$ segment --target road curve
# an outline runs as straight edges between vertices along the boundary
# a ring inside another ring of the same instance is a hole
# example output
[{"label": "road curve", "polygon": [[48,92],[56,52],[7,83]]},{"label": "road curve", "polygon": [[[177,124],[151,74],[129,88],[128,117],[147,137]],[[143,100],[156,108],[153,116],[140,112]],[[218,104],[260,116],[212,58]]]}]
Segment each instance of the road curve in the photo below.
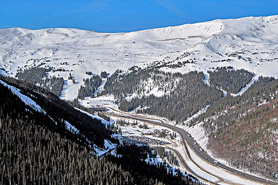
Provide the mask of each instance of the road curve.
[{"label": "road curve", "polygon": [[[181,128],[165,123],[161,120],[157,119],[143,118],[142,116],[138,115],[131,115],[131,114],[120,111],[111,107],[106,107],[116,112],[120,113],[119,117],[141,121],[150,123],[151,124],[161,126],[172,130],[176,132],[180,135],[182,139],[183,145],[185,148],[187,154],[190,159],[195,165],[199,166],[199,165],[195,163],[192,159],[187,147],[188,146],[201,158],[212,165],[216,166],[225,170],[233,174],[245,179],[250,180],[264,184],[274,185],[278,185],[278,183],[258,177],[247,173],[245,173],[220,163],[215,162],[215,160],[204,151],[201,149],[199,145],[195,144],[196,143],[194,139],[190,136],[190,134]],[[214,176],[220,179],[222,179],[216,175],[212,174]],[[197,175],[194,172],[193,175]],[[200,178],[198,175],[196,176]],[[212,173],[207,172],[210,174]]]},{"label": "road curve", "polygon": [[213,182],[209,181],[206,179],[205,179],[194,172],[190,169],[190,168],[186,163],[186,162],[180,153],[180,152],[175,149],[168,147],[167,148],[167,149],[172,150],[176,155],[179,159],[186,170],[192,175],[202,180],[207,183],[211,184],[215,184],[219,183],[223,181],[223,179],[219,178],[220,180],[217,182]]}]

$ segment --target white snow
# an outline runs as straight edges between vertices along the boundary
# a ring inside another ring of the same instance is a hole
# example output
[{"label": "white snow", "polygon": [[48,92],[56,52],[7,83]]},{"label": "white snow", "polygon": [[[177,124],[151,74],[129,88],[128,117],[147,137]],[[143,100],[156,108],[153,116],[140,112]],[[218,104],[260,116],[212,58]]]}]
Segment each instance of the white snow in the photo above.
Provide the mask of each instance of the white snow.
[{"label": "white snow", "polygon": [[83,105],[83,106],[88,108],[95,107],[98,105],[102,107],[106,106],[115,107],[113,108],[118,108],[118,107],[115,103],[114,97],[111,95],[107,95],[109,96],[102,96],[94,98],[89,97],[85,97],[84,100],[79,100],[80,104]]},{"label": "white snow", "polygon": [[250,85],[254,85],[253,84],[257,79],[258,81],[258,76],[255,75],[247,85],[238,92],[239,93],[233,94],[231,92],[231,96],[235,97],[237,96],[241,96],[252,86]]},{"label": "white snow", "polygon": [[226,91],[221,88],[218,90],[221,90],[223,92],[223,96],[226,97],[227,95],[227,91]]},{"label": "white snow", "polygon": [[239,176],[230,173],[225,170],[209,164],[201,159],[195,152],[194,153],[190,147],[188,147],[190,154],[193,159],[197,164],[201,166],[205,169],[214,173],[215,174],[216,174],[222,178],[226,179],[227,180],[236,184],[241,184],[243,185],[248,184],[252,184],[256,185],[261,183],[256,183],[253,181],[252,181],[238,177]]},{"label": "white snow", "polygon": [[[153,96],[157,97],[161,97],[167,95],[169,95],[174,89],[177,85],[179,83],[180,79],[178,78],[173,81],[174,80],[170,80],[167,82],[163,83],[163,85],[160,84],[155,81],[154,79],[150,78],[146,80],[141,80],[139,84],[138,83],[139,91],[140,92],[136,91],[132,94],[128,95],[126,98],[126,100],[130,101],[132,99],[136,97],[140,97],[145,96],[145,97],[153,95]],[[163,77],[162,75],[161,77]]]},{"label": "white snow", "polygon": [[185,130],[190,134],[199,145],[200,147],[206,151],[207,151],[208,137],[206,136],[205,129],[203,127],[203,123],[198,123],[200,124],[197,124],[191,127],[186,127],[188,126],[181,127]]},{"label": "white snow", "polygon": [[[115,151],[112,151],[117,148],[117,144],[113,143],[112,142],[108,140],[104,140],[104,146],[105,147],[101,148],[96,145],[93,146],[93,150],[94,150],[96,155],[99,157],[100,157],[107,153],[107,152],[111,152],[112,155],[118,156]],[[81,110],[77,108],[74,108],[77,110],[89,116],[94,119],[100,120],[103,124],[108,125],[106,124],[111,124],[115,121],[112,120],[109,122],[100,117],[96,116],[97,115],[92,115],[90,114],[85,111]],[[67,127],[75,129],[75,127],[70,124],[67,122],[66,121]],[[118,135],[116,134],[115,133],[112,137],[118,138]],[[77,128],[76,130],[78,131]]]},{"label": "white snow", "polygon": [[66,129],[74,133],[79,133],[79,131],[80,130],[76,129],[76,127],[75,127],[67,121],[65,119],[64,121],[66,125]]},{"label": "white snow", "polygon": [[[216,182],[220,181],[220,179],[204,171],[197,166],[190,160],[189,159],[187,155],[185,153],[183,145],[176,149],[182,154],[184,159],[185,159],[186,163],[191,170],[199,176],[203,178],[212,182]],[[204,169],[206,169],[205,166]]]},{"label": "white snow", "polygon": [[204,72],[204,74],[205,78],[204,78],[203,82],[209,86],[210,86],[210,81],[209,83],[210,77],[208,72]]},{"label": "white snow", "polygon": [[210,106],[211,105],[207,105],[206,107],[200,110],[195,114],[189,118],[187,118],[187,120],[183,123],[187,124],[195,118],[199,117],[199,116],[207,111]]},{"label": "white snow", "polygon": [[0,83],[11,90],[12,93],[19,97],[22,101],[24,103],[28,106],[29,106],[33,109],[38,112],[42,112],[42,113],[46,114],[46,113],[37,103],[27,96],[21,93],[20,90],[20,89],[14,87],[10,85],[9,85],[1,80],[0,79]]},{"label": "white snow", "polygon": [[104,86],[107,80],[107,78],[102,78],[102,81],[100,85],[94,93],[95,96],[104,89]]},{"label": "white snow", "polygon": [[87,112],[77,108],[74,108],[77,110],[85,114],[94,119],[96,119],[102,122],[102,124],[108,125],[106,124],[111,124],[111,123],[96,115],[93,115]]},{"label": "white snow", "polygon": [[77,83],[73,83],[72,80],[65,80],[64,83],[63,90],[62,90],[60,98],[67,100],[72,100],[78,96],[78,91],[81,85],[81,83],[75,82]]},{"label": "white snow", "polygon": [[[168,65],[160,69],[164,71],[187,73],[191,71],[195,71],[204,72],[205,76],[204,82],[209,85],[209,79],[207,75],[207,71],[213,71],[216,67],[231,66],[237,69],[245,69],[256,74],[258,76],[271,76],[278,78],[277,70],[278,66],[278,15],[266,17],[249,17],[238,19],[217,20],[203,23],[189,24],[179,26],[125,33],[98,33],[84,30],[60,28],[53,28],[38,30],[31,30],[19,28],[4,29],[0,30],[0,68],[4,68],[8,76],[15,76],[19,69],[26,69],[34,66],[51,67],[55,69],[48,74],[52,76],[61,77],[65,78],[65,85],[61,98],[72,100],[77,97],[78,89],[83,83],[83,78],[90,77],[85,73],[90,71],[94,74],[100,74],[101,71],[106,71],[111,74],[118,69],[126,70],[136,65],[143,68],[153,64],[176,64],[186,62],[183,67],[172,68]],[[151,93],[161,97],[160,92],[155,89]],[[75,83],[68,79],[69,73],[74,77]],[[1,73],[6,73],[1,70]]]},{"label": "white snow", "polygon": [[116,148],[117,145],[108,140],[104,140],[104,148],[99,148],[101,147],[94,146],[94,150],[95,150],[97,156],[99,157],[112,150]]}]

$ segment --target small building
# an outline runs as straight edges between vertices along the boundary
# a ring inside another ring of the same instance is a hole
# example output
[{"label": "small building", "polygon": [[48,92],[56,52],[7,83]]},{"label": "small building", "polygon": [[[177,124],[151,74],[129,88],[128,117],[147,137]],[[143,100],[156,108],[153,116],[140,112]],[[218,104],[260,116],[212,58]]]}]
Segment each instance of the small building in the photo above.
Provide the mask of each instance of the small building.
[{"label": "small building", "polygon": [[93,107],[88,109],[91,110],[95,112],[100,112],[107,111],[107,108],[105,107]]}]

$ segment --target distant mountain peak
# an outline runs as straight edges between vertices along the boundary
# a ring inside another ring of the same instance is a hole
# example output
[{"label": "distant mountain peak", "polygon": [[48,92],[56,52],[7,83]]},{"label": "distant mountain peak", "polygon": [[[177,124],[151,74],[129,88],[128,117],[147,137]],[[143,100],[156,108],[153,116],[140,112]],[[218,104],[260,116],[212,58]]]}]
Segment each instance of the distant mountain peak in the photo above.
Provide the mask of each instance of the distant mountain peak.
[{"label": "distant mountain peak", "polygon": [[[143,68],[155,63],[164,64],[165,67],[159,69],[165,71],[186,73],[190,71],[206,71],[216,67],[231,66],[237,69],[246,69],[258,75],[278,77],[276,70],[278,66],[278,15],[266,17],[249,17],[237,19],[219,19],[207,22],[170,27],[138,31],[126,33],[101,33],[71,28],[52,28],[37,30],[32,30],[21,28],[0,29],[0,68],[11,76],[15,76],[18,71],[28,69],[33,67],[49,68],[53,70],[47,75],[66,78],[67,79],[70,72],[76,81],[73,85],[77,90],[82,84],[87,72],[98,74],[102,71],[106,71],[112,73],[119,69],[126,70],[134,66],[138,66]],[[175,65],[173,64],[184,63],[185,65]],[[180,66],[174,69],[171,66]]]}]

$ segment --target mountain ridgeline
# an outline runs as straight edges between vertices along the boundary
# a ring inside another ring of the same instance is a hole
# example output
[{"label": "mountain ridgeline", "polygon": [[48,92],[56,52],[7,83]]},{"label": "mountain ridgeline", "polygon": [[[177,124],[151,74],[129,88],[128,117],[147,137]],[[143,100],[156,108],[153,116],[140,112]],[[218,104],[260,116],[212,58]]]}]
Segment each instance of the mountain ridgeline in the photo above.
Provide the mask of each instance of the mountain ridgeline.
[{"label": "mountain ridgeline", "polygon": [[[0,101],[1,105],[0,110],[0,126],[1,130],[0,135],[0,159],[0,183],[3,184],[199,184],[192,182],[192,177],[185,177],[179,171],[175,174],[170,174],[165,165],[148,165],[143,160],[148,155],[152,155],[150,149],[146,148],[140,148],[136,146],[119,146],[117,150],[121,157],[110,156],[102,158],[97,157],[94,153],[95,147],[103,147],[105,139],[118,144],[118,140],[111,138],[112,131],[106,129],[101,122],[82,113],[69,105],[50,92],[34,85],[26,82],[0,76]],[[66,123],[70,123],[74,129],[69,129]],[[32,105],[33,100],[36,104]]]}]

